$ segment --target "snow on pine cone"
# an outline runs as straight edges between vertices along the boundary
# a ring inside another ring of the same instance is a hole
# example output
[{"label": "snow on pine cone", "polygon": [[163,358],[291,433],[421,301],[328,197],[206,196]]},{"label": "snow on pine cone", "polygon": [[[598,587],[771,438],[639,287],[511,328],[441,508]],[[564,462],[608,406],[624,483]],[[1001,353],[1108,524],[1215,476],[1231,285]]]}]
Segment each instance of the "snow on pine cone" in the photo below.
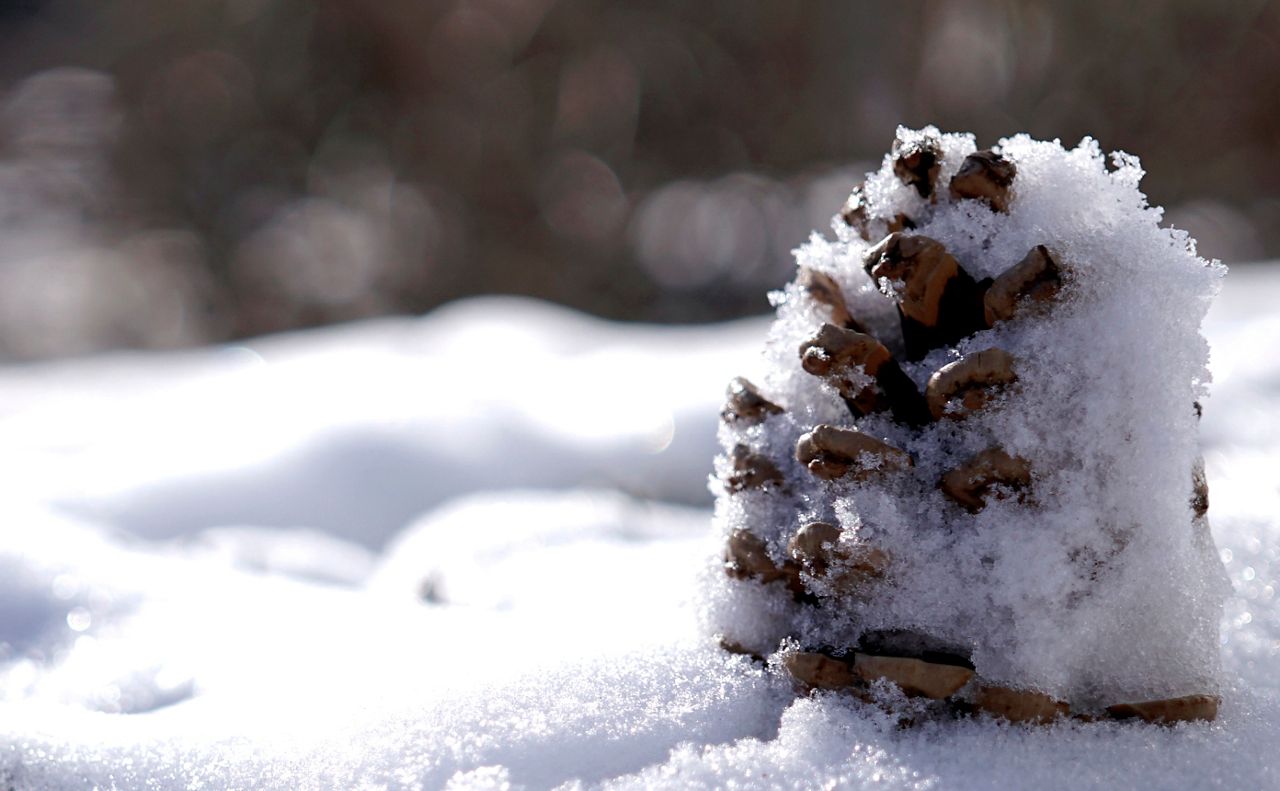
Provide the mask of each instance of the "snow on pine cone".
[{"label": "snow on pine cone", "polygon": [[1063,715],[1172,721],[1214,718],[1218,701],[1218,622],[1227,585],[1206,521],[1208,498],[1197,448],[1197,419],[1208,381],[1207,347],[1199,329],[1224,268],[1200,258],[1186,233],[1159,226],[1161,215],[1137,188],[1143,173],[1135,156],[1103,153],[1090,138],[1072,150],[1019,135],[979,152],[971,135],[944,133],[899,129],[892,151],[853,193],[833,222],[835,241],[815,235],[798,251],[795,281],[772,296],[778,312],[766,346],[766,376],[758,383],[736,378],[729,386],[714,484],[724,556],[709,584],[705,620],[725,648],[765,659],[803,690],[832,689],[866,698],[890,688],[940,712],[979,711],[1017,721],[1047,721]]}]

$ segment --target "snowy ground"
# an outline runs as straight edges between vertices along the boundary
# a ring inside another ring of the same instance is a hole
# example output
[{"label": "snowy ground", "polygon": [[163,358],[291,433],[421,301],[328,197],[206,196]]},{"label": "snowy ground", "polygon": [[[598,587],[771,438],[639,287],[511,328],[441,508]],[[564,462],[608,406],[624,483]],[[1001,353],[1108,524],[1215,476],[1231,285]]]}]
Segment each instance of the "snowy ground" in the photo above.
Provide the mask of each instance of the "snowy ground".
[{"label": "snowy ground", "polygon": [[456,304],[420,320],[383,321],[177,355],[124,356],[0,371],[0,520],[0,788],[225,788],[859,786],[898,788],[1280,786],[1280,603],[1280,346],[1280,273],[1241,267],[1231,275],[1208,324],[1216,380],[1203,423],[1215,534],[1235,588],[1223,622],[1222,650],[1230,681],[1218,723],[1171,728],[1103,723],[1026,729],[977,720],[904,730],[837,696],[801,700],[746,659],[726,656],[697,635],[697,580],[712,553],[706,488],[721,392],[730,375],[755,373],[764,321],[691,329],[610,325],[528,301],[488,299]]}]

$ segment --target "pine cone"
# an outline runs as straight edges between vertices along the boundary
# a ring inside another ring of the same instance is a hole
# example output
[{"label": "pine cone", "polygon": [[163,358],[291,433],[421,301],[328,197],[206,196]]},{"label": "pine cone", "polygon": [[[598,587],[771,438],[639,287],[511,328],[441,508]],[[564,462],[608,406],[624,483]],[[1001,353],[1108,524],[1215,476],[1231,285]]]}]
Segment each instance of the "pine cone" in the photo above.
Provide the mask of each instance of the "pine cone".
[{"label": "pine cone", "polygon": [[1197,329],[1219,269],[1158,232],[1135,183],[1136,160],[1117,154],[1121,173],[1110,172],[1090,140],[1070,155],[1058,145],[1017,137],[992,150],[975,151],[971,137],[901,129],[884,166],[856,188],[833,222],[839,241],[814,241],[798,255],[804,263],[784,295],[768,350],[772,367],[760,386],[735,378],[723,415],[717,519],[726,537],[725,573],[712,592],[711,625],[728,649],[766,658],[802,691],[836,689],[867,700],[875,682],[887,681],[947,713],[970,712],[1037,724],[1065,716],[1173,721],[1215,718],[1217,706],[1216,624],[1221,610],[1221,569],[1207,528],[1208,490],[1195,449],[1195,421],[1184,406],[1200,395],[1205,352]]}]

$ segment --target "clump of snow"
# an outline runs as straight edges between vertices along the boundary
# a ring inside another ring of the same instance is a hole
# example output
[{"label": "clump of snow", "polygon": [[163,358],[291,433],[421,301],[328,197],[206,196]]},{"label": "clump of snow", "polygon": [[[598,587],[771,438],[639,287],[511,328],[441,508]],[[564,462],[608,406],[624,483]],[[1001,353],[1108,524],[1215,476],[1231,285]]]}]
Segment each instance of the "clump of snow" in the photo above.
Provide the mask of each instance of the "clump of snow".
[{"label": "clump of snow", "polygon": [[[1217,628],[1227,584],[1207,526],[1192,510],[1192,470],[1198,459],[1196,403],[1208,395],[1207,345],[1199,330],[1224,269],[1200,258],[1185,233],[1160,226],[1161,214],[1137,188],[1143,173],[1136,158],[1119,152],[1108,158],[1090,138],[1071,149],[1021,135],[1000,141],[995,152],[1016,168],[1006,211],[948,193],[947,184],[976,146],[970,135],[942,134],[932,129],[898,131],[903,147],[931,142],[941,155],[935,189],[925,198],[896,171],[893,154],[866,180],[862,200],[868,239],[837,216],[835,240],[815,236],[796,253],[799,266],[827,274],[839,285],[851,314],[891,350],[909,378],[922,389],[935,370],[965,355],[996,347],[1012,355],[1017,380],[971,414],[909,426],[879,411],[858,416],[826,381],[803,370],[799,350],[833,314],[796,283],[776,295],[777,317],[768,337],[762,395],[784,409],[757,425],[722,424],[719,477],[729,479],[731,451],[742,445],[778,466],[785,484],[765,491],[732,491],[718,486],[717,522],[724,541],[742,531],[762,539],[775,566],[797,562],[788,548],[802,525],[815,520],[839,526],[842,548],[872,547],[890,558],[885,578],[854,594],[834,592],[808,570],[800,575],[819,602],[796,602],[785,584],[712,576],[708,628],[757,653],[770,653],[784,635],[813,650],[853,651],[875,634],[903,632],[971,661],[981,682],[1045,693],[1087,713],[1115,703],[1215,693],[1220,685]],[[906,233],[939,241],[982,289],[1041,245],[1047,246],[1061,273],[1062,288],[1046,309],[1027,305],[1016,315],[937,347],[915,362],[904,357],[893,303],[864,272],[864,259],[896,219],[907,217]],[[854,428],[909,453],[915,465],[906,472],[822,479],[796,460],[798,438],[822,423]],[[1030,485],[1018,492],[997,486],[975,514],[939,489],[943,476],[991,446],[1030,464]]]}]

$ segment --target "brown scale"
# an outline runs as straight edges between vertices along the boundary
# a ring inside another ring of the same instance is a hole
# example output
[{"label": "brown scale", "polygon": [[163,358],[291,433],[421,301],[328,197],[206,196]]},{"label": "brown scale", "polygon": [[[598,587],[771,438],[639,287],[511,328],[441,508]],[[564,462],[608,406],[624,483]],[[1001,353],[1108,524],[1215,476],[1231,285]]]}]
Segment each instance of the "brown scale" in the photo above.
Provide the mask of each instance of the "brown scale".
[{"label": "brown scale", "polygon": [[873,280],[886,283],[887,292],[897,301],[907,359],[918,361],[934,348],[951,345],[987,326],[982,298],[987,284],[976,282],[946,250],[942,244],[926,236],[892,233],[867,252],[863,265]]},{"label": "brown scale", "polygon": [[983,150],[970,155],[965,159],[958,171],[949,184],[949,192],[954,199],[976,199],[985,202],[994,210],[1007,213],[1010,199],[1010,188],[1016,175],[1016,166],[991,150]]},{"label": "brown scale", "polygon": [[796,282],[813,300],[829,309],[830,313],[830,323],[843,328],[866,334],[866,328],[851,315],[839,286],[829,275],[807,267],[800,267]]},{"label": "brown scale", "polygon": [[782,414],[784,410],[779,406],[766,399],[752,383],[743,377],[735,377],[728,386],[726,403],[721,413],[721,418],[727,423],[745,426],[758,424],[771,415]]},{"label": "brown scale", "polygon": [[979,453],[960,466],[946,473],[939,484],[944,494],[973,514],[985,509],[989,496],[1002,497],[1001,489],[1020,490],[1029,486],[1031,482],[1030,466],[1025,459],[1012,456],[999,447],[993,447]]},{"label": "brown scale", "polygon": [[[839,212],[839,216],[844,223],[855,230],[863,240],[869,241],[871,237],[871,227],[867,212],[865,192],[862,185],[858,185],[854,189]],[[893,232],[914,229],[917,224],[904,213],[898,213],[895,217],[887,222],[887,232]]]},{"label": "brown scale", "polygon": [[796,458],[814,475],[827,481],[845,477],[861,480],[880,474],[903,470],[913,466],[910,455],[902,450],[859,431],[822,424],[800,437],[796,446]]},{"label": "brown scale", "polygon": [[[897,420],[911,426],[919,426],[929,421],[929,414],[924,401],[916,386],[902,370],[885,346],[869,334],[839,327],[833,324],[824,324],[817,333],[806,340],[799,349],[802,367],[806,372],[822,378],[836,389],[854,416],[862,416],[889,409]],[[863,377],[869,377],[872,381],[866,382]]]},{"label": "brown scale", "polygon": [[1013,689],[1004,687],[983,685],[976,691],[972,705],[973,710],[1015,722],[1045,724],[1070,714],[1070,705],[1038,691]]},{"label": "brown scale", "polygon": [[1116,719],[1139,719],[1148,722],[1172,725],[1178,722],[1206,720],[1215,720],[1221,699],[1212,695],[1197,694],[1176,698],[1114,705],[1107,708],[1107,714]]},{"label": "brown scale", "polygon": [[1011,319],[1025,304],[1042,305],[1051,303],[1056,297],[1061,287],[1061,276],[1057,263],[1044,245],[1037,245],[1019,262],[995,279],[985,293],[983,300],[985,320],[988,326],[994,326],[997,322]]},{"label": "brown scale", "polygon": [[759,490],[768,491],[779,490],[784,487],[784,476],[775,464],[765,456],[754,452],[745,445],[736,445],[731,455],[732,473],[723,481],[728,492],[741,492],[747,490]]},{"label": "brown scale", "polygon": [[[1219,700],[1213,694],[1115,704],[1098,714],[1072,712],[1068,703],[1038,690],[992,685],[977,677],[965,651],[910,631],[865,632],[856,646],[783,650],[780,661],[801,691],[832,690],[870,701],[870,684],[887,679],[909,695],[947,701],[953,712],[990,715],[1021,723],[1047,723],[1066,716],[1082,720],[1133,719],[1162,723],[1215,719]],[[1017,359],[997,347],[970,353],[935,371],[922,394],[884,346],[850,310],[836,281],[827,274],[802,267],[796,284],[829,318],[799,348],[802,369],[836,389],[856,419],[886,411],[898,422],[915,428],[936,420],[960,420],[972,413],[990,408],[996,397],[1017,383]],[[1038,245],[994,280],[975,281],[941,243],[925,236],[902,233],[916,224],[901,213],[883,225],[890,233],[867,253],[863,266],[897,304],[908,361],[919,361],[935,348],[951,347],[975,332],[1052,307],[1064,284],[1062,266],[1048,246]],[[763,584],[782,582],[795,599],[819,608],[873,592],[875,586],[892,580],[892,560],[884,551],[865,542],[842,541],[842,529],[825,521],[801,523],[787,544],[787,558],[780,565],[770,556],[762,539],[742,529],[731,534],[725,550],[725,570],[730,576]],[[874,484],[894,475],[914,475],[912,457],[903,450],[850,426],[816,425],[798,439],[795,456],[808,472],[821,481],[854,480]],[[944,474],[936,485],[946,497],[973,514],[981,511],[992,497],[1025,496],[1034,483],[1030,462],[994,445]],[[981,200],[995,211],[1007,213],[1014,198],[1015,165],[989,149],[968,156],[947,186],[949,200]],[[921,197],[935,203],[942,156],[939,141],[929,138],[894,142],[894,174]],[[731,469],[724,482],[727,492],[781,492],[787,484],[776,463],[740,444],[730,454]],[[744,379],[732,381],[722,418],[732,426],[751,426],[785,412]],[[882,219],[871,217],[862,185],[855,187],[839,216],[865,240]],[[1192,471],[1190,506],[1199,524],[1209,508],[1202,460]],[[1091,548],[1072,551],[1073,561],[1100,568],[1103,562]],[[763,658],[725,636],[720,643],[727,650]],[[807,589],[805,582],[821,581],[822,600]]]},{"label": "brown scale", "polygon": [[862,592],[884,576],[890,564],[889,556],[881,549],[865,544],[849,547],[840,545],[840,527],[824,522],[811,522],[802,526],[788,544],[789,555],[798,567],[814,578],[823,580],[837,595],[854,595]]},{"label": "brown scale", "polygon": [[972,353],[942,367],[931,376],[926,387],[926,401],[931,415],[936,420],[946,417],[958,418],[983,409],[996,394],[1017,380],[1013,356],[998,348],[992,348]]},{"label": "brown scale", "polygon": [[865,240],[869,239],[869,221],[864,188],[859,184],[851,192],[845,203],[840,209],[839,216],[844,223],[858,232],[861,237]]},{"label": "brown scale", "polygon": [[793,594],[804,594],[805,590],[799,576],[800,567],[795,562],[787,561],[780,566],[772,560],[762,539],[746,530],[736,530],[731,535],[725,549],[725,572],[731,577],[742,580],[753,579],[765,584],[782,581]]},{"label": "brown scale", "polygon": [[1202,518],[1206,516],[1209,508],[1209,492],[1203,458],[1198,458],[1193,467],[1192,476],[1192,488],[1191,507],[1196,518]]},{"label": "brown scale", "polygon": [[909,142],[896,138],[892,148],[894,174],[907,186],[914,187],[921,198],[932,199],[941,166],[942,153],[940,141],[933,137],[927,136]]},{"label": "brown scale", "polygon": [[[1197,520],[1201,520],[1206,516],[1209,509],[1209,489],[1205,470],[1203,457],[1198,457],[1193,465],[1192,474],[1192,491],[1191,504],[1193,512]],[[1194,402],[1193,407],[1198,421],[1202,416],[1203,411],[1200,402]]]},{"label": "brown scale", "polygon": [[932,662],[910,657],[873,655],[853,652],[840,656],[818,651],[793,651],[784,655],[782,663],[803,691],[822,690],[865,691],[876,681],[886,680],[895,684],[911,697],[922,697],[939,700],[946,699],[960,690],[973,678],[974,672],[970,667]]}]

